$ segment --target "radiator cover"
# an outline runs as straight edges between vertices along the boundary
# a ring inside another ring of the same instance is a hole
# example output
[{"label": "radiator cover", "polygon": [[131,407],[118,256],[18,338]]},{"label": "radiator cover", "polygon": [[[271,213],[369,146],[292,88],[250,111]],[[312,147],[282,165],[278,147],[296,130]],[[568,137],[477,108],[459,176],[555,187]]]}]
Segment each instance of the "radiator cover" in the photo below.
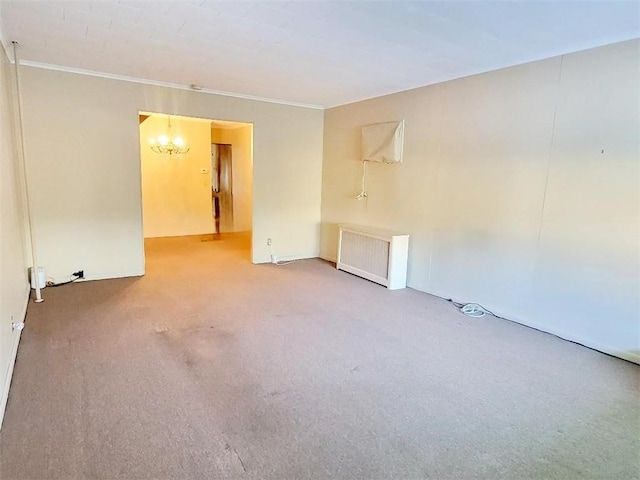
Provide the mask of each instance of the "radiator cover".
[{"label": "radiator cover", "polygon": [[409,235],[375,228],[353,225],[339,225],[339,235],[337,268],[385,286],[390,289],[400,289],[406,287],[406,282],[408,251]]}]

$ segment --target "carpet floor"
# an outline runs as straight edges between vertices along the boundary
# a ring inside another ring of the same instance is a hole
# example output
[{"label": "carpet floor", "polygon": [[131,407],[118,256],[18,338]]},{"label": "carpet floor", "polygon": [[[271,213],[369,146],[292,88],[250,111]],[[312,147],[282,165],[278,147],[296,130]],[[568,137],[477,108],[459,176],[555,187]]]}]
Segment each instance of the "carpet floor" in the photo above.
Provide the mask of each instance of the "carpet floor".
[{"label": "carpet floor", "polygon": [[192,237],[147,240],[147,273],[145,277],[86,282],[44,290],[45,303],[29,305],[0,442],[0,479],[29,479],[529,479],[628,479],[640,477],[640,370],[638,366],[499,318],[466,318],[444,300],[409,289],[392,291],[343,272],[316,258],[283,266],[250,264],[246,237],[224,236],[217,240]]}]

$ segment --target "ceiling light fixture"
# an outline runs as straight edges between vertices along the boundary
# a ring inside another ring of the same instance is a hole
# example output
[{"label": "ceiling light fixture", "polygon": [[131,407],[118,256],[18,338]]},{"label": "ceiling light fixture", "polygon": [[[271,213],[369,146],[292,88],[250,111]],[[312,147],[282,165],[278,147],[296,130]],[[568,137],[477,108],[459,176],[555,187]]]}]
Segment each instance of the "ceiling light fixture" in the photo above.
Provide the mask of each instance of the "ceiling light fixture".
[{"label": "ceiling light fixture", "polygon": [[190,150],[189,146],[185,145],[184,141],[180,136],[174,137],[171,136],[171,123],[170,116],[168,116],[168,129],[166,135],[160,135],[155,138],[150,139],[150,147],[153,152],[161,154],[178,155],[187,153]]}]

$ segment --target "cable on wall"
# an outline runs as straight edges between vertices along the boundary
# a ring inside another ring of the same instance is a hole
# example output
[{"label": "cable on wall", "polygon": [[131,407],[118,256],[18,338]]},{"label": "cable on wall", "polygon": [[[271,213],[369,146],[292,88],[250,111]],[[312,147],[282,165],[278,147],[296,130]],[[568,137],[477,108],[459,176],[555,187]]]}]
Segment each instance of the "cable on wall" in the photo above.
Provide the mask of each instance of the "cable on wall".
[{"label": "cable on wall", "polygon": [[363,169],[361,183],[361,192],[354,198],[357,200],[366,199],[368,196],[366,189],[366,165],[367,161],[363,159]]},{"label": "cable on wall", "polygon": [[39,303],[44,301],[41,294],[41,289],[39,283],[39,265],[37,257],[37,251],[36,242],[33,232],[33,225],[31,213],[29,189],[27,175],[25,151],[24,130],[24,125],[22,109],[22,100],[20,87],[19,60],[17,53],[18,41],[12,41],[14,64],[17,102],[18,122],[18,129],[20,141],[19,156],[21,165],[24,193],[24,197],[30,243],[32,262],[33,263],[31,273],[36,279],[33,283],[36,297],[35,302]]},{"label": "cable on wall", "polygon": [[70,275],[67,280],[63,282],[57,283],[52,279],[48,279],[46,283],[46,287],[58,287],[70,284],[76,282],[77,280],[84,279],[84,272],[83,270],[75,272]]},{"label": "cable on wall", "polygon": [[271,239],[268,239],[268,243],[271,263],[278,266],[282,266],[291,264],[296,262],[296,260],[290,260],[286,261],[278,260],[278,258],[273,252],[273,248],[272,244]]}]

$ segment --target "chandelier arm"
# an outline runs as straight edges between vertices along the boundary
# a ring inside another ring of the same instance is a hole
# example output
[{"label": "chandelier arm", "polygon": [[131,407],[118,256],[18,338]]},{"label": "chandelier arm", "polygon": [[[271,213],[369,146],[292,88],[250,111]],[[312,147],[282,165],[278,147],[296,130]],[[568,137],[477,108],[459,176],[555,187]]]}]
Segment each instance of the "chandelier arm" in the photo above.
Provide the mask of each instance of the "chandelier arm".
[{"label": "chandelier arm", "polygon": [[172,127],[170,114],[168,117],[167,134],[158,136],[157,138],[151,140],[152,145],[149,146],[154,153],[172,155],[174,154],[179,155],[189,153],[190,147],[184,144],[184,142],[181,137],[173,137],[171,134],[171,129]]}]

